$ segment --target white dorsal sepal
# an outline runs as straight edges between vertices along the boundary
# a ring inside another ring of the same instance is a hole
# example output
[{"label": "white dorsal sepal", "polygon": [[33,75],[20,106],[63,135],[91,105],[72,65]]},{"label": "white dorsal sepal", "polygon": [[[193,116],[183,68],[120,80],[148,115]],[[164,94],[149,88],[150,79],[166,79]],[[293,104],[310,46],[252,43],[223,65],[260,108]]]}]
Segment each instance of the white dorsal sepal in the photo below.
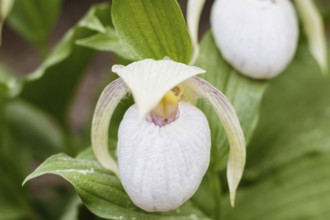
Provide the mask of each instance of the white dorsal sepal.
[{"label": "white dorsal sepal", "polygon": [[198,74],[204,73],[205,71],[199,67],[191,66],[180,63],[167,59],[158,61],[150,59],[147,59],[138,61],[125,66],[119,65],[115,65],[112,67],[112,71],[119,75],[129,88],[133,96],[135,102],[139,110],[139,116],[140,120],[144,119],[149,112],[156,106],[167,92],[182,82]]}]

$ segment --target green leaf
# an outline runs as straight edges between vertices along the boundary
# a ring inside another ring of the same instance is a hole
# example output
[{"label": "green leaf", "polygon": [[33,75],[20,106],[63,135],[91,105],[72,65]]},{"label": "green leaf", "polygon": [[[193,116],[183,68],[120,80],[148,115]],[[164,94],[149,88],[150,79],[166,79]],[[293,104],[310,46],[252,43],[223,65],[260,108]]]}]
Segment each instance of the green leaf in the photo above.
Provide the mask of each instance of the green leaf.
[{"label": "green leaf", "polygon": [[[67,33],[56,47],[38,69],[27,77],[24,88],[22,92],[22,97],[54,116],[63,125],[67,127],[67,116],[71,102],[75,94],[77,88],[85,72],[85,70],[94,53],[93,51],[87,48],[76,45],[75,42],[79,39],[85,38],[95,34],[95,31],[88,28],[95,29],[94,18],[91,22],[90,19],[91,13],[87,13],[87,15],[73,28],[67,32]],[[95,6],[89,10],[93,11],[95,16],[99,14],[103,15],[103,14],[106,9],[110,13],[110,4],[101,4]],[[97,24],[103,23],[103,17],[101,17]]]},{"label": "green leaf", "polygon": [[22,86],[20,81],[5,67],[1,65],[0,66],[0,84],[3,90],[2,94],[7,97],[12,98],[19,94],[20,91]]},{"label": "green leaf", "polygon": [[92,57],[93,53],[90,49],[74,46],[75,39],[87,36],[92,33],[88,30],[82,30],[78,28],[70,31],[67,34],[60,43],[41,66],[27,78],[22,93],[22,97],[48,112],[61,122],[62,125],[67,125],[67,115],[69,106],[80,81],[89,62]]},{"label": "green leaf", "polygon": [[[21,187],[20,183],[22,180],[26,172],[25,170],[30,164],[26,163],[26,157],[28,157],[27,151],[14,145],[7,146],[8,144],[8,140],[0,147],[0,176],[1,174],[0,183],[0,219],[6,220],[13,219],[37,219],[37,216],[34,212],[28,201],[28,197],[25,190]],[[4,148],[8,148],[11,147],[9,155],[4,152]]]},{"label": "green leaf", "polygon": [[8,20],[11,26],[24,37],[28,40],[38,45],[41,51],[46,52],[47,48],[47,43],[50,32],[58,16],[59,11],[61,4],[62,0],[49,0],[45,1],[35,0],[16,0]]},{"label": "green leaf", "polygon": [[1,212],[0,220],[11,220],[24,219],[26,217],[26,213],[22,212],[24,211],[19,210],[19,207],[17,207],[4,203],[4,201],[0,201],[0,214]]},{"label": "green leaf", "polygon": [[3,146],[5,142],[5,136],[4,138],[7,129],[6,124],[6,117],[5,113],[7,104],[10,99],[16,96],[19,92],[21,88],[21,84],[19,82],[7,69],[0,65],[0,151]]},{"label": "green leaf", "polygon": [[218,174],[216,173],[207,172],[204,177],[201,184],[191,200],[195,206],[196,206],[204,213],[209,217],[212,219],[219,219],[222,211],[223,210],[219,209],[219,208],[221,204],[221,200],[222,196],[220,180]]},{"label": "green leaf", "polygon": [[79,208],[82,204],[82,203],[81,199],[77,196],[74,196],[68,204],[68,205],[64,213],[61,217],[60,220],[78,220],[79,218]]},{"label": "green leaf", "polygon": [[167,56],[176,61],[184,63],[189,63],[192,53],[192,43],[180,8],[176,0],[133,0],[114,0],[113,2],[112,15],[113,23],[118,36],[134,55],[141,59],[149,58],[158,59],[162,59]]},{"label": "green leaf", "polygon": [[133,55],[128,49],[129,48],[125,47],[117,35],[117,34],[113,29],[109,27],[104,33],[98,33],[90,37],[82,39],[77,40],[76,43],[78,45],[97,50],[102,51],[106,51],[113,52],[123,58],[129,60],[133,60],[137,59]]},{"label": "green leaf", "polygon": [[[210,32],[204,37],[200,45],[200,54],[196,65],[206,70],[206,74],[202,76],[204,78],[225,94],[229,99],[233,105],[237,113],[246,138],[247,143],[250,139],[258,122],[260,105],[267,83],[266,81],[259,81],[248,78],[238,73],[230,66],[225,62],[217,48]],[[199,104],[199,106],[205,113],[208,119],[211,128],[212,144],[212,149],[211,168],[217,171],[225,167],[227,162],[229,146],[227,141],[225,132],[215,113],[209,104],[204,102]]]},{"label": "green leaf", "polygon": [[197,209],[189,202],[180,208],[172,212],[164,213],[148,213],[139,209],[133,204],[124,190],[118,178],[112,173],[101,167],[101,166],[91,154],[90,148],[88,151],[74,159],[63,154],[54,155],[48,159],[31,174],[25,179],[24,183],[39,176],[49,173],[59,175],[71,183],[74,187],[84,203],[92,212],[100,217],[110,219],[177,219],[208,219]]},{"label": "green leaf", "polygon": [[329,136],[330,126],[330,101],[328,95],[330,92],[330,82],[329,78],[324,78],[320,75],[314,73],[321,73],[317,64],[309,52],[306,43],[300,46],[295,59],[286,71],[278,78],[271,83],[264,99],[262,106],[260,122],[249,148],[246,177],[252,178],[263,173],[268,173],[270,169],[293,160],[311,152],[330,152],[330,140]]},{"label": "green leaf", "polygon": [[[106,32],[106,30],[104,26],[100,20],[97,16],[96,11],[97,13],[97,9],[104,8],[109,9],[109,7],[105,4],[101,4],[103,5],[99,5],[98,8],[96,7],[91,8],[85,16],[79,23],[79,26],[82,27],[102,33]],[[109,11],[108,11],[109,13],[111,12]]]},{"label": "green leaf", "polygon": [[328,219],[329,215],[330,191],[330,174],[329,170],[330,162],[330,154],[313,154],[298,160],[294,160],[284,166],[279,167],[270,175],[266,179],[262,180],[243,190],[240,190],[237,194],[236,205],[234,209],[229,207],[229,201],[226,201],[226,211],[224,219],[237,220],[265,220],[287,220],[310,219],[317,220]]},{"label": "green leaf", "polygon": [[33,149],[33,151],[41,157],[39,158],[45,158],[45,156],[63,150],[64,142],[64,137],[63,132],[56,122],[51,117],[28,103],[21,100],[15,100],[8,103],[5,110],[5,115],[7,123],[7,130],[14,136],[16,140],[16,144],[22,147]]},{"label": "green leaf", "polygon": [[[311,219],[316,220],[327,219],[329,215],[330,189],[330,177],[329,173],[330,159],[330,140],[329,133],[330,127],[329,122],[330,116],[329,112],[330,102],[327,95],[330,89],[330,80],[314,73],[320,71],[316,62],[309,52],[306,44],[302,43],[293,62],[283,74],[270,83],[269,88],[264,98],[259,125],[248,149],[248,161],[245,179],[249,181],[247,186],[237,193],[236,208],[226,210],[225,219],[247,219],[256,220],[260,219],[274,220]],[[229,207],[228,200],[225,207]]]},{"label": "green leaf", "polygon": [[98,33],[104,33],[108,30],[106,29],[109,28],[113,27],[111,19],[111,8],[109,3],[99,3],[101,4],[94,5],[80,21],[78,25],[79,27],[83,27],[92,30],[96,31]]}]

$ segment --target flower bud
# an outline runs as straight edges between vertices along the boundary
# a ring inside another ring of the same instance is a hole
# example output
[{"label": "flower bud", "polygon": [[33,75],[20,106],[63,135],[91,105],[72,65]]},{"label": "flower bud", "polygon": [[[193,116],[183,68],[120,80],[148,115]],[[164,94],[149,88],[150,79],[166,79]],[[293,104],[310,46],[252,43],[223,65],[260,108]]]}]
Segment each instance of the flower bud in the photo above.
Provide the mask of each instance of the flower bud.
[{"label": "flower bud", "polygon": [[211,28],[217,45],[225,59],[235,68],[245,75],[257,79],[265,79],[274,77],[281,73],[290,62],[295,53],[298,39],[298,26],[296,14],[292,3],[288,0],[216,0],[213,6],[211,14]]}]

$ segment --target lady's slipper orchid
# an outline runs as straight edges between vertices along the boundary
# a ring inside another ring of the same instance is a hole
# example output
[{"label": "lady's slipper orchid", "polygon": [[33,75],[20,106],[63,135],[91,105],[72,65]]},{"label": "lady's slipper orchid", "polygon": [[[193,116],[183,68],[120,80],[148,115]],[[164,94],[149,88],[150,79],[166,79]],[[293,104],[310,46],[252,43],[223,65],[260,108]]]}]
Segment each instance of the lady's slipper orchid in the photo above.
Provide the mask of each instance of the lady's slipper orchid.
[{"label": "lady's slipper orchid", "polygon": [[[211,137],[207,120],[204,114],[193,105],[197,98],[204,98],[209,101],[214,108],[227,133],[230,145],[230,151],[227,174],[232,205],[234,202],[235,192],[241,178],[245,162],[245,145],[244,136],[238,118],[231,104],[223,94],[203,79],[195,76],[204,73],[203,69],[169,60],[157,61],[150,59],[135,62],[127,66],[114,65],[111,70],[121,77],[114,81],[106,87],[98,101],[94,115],[92,127],[92,144],[95,155],[102,165],[117,174],[129,196],[136,205],[147,211],[167,211],[177,208],[190,198],[196,191],[208,167],[210,156]],[[129,92],[132,94],[135,102],[126,112],[119,127],[117,151],[118,159],[118,166],[108,151],[108,130],[111,117],[120,100]]]},{"label": "lady's slipper orchid", "polygon": [[[291,2],[287,0],[256,0],[249,2],[242,0],[216,0],[212,8],[211,21],[211,29],[213,30],[216,42],[227,60],[230,63],[244,74],[253,78],[270,78],[278,74],[284,69],[291,59],[295,51],[298,35],[296,17]],[[324,75],[328,74],[327,49],[326,37],[323,19],[318,9],[314,0],[295,0],[295,5],[300,15],[302,25],[309,42],[309,46],[311,53],[320,66],[321,70]],[[187,9],[187,23],[191,37],[194,50],[194,54],[191,61],[191,65],[196,61],[199,52],[198,37],[198,26],[201,14],[206,0],[188,0]],[[267,67],[267,62],[275,66],[269,73]],[[246,62],[253,61],[250,65],[255,67],[247,68]],[[282,47],[277,48],[277,44]],[[289,53],[285,54],[286,49]],[[247,46],[245,50],[245,42]],[[286,19],[289,21],[287,24]]]},{"label": "lady's slipper orchid", "polygon": [[297,17],[291,1],[287,0],[216,0],[213,6],[211,14],[211,28],[214,35],[215,41],[225,59],[237,69],[244,74],[253,78],[260,79],[272,78],[282,72],[290,62],[296,50],[298,39],[298,26]]}]

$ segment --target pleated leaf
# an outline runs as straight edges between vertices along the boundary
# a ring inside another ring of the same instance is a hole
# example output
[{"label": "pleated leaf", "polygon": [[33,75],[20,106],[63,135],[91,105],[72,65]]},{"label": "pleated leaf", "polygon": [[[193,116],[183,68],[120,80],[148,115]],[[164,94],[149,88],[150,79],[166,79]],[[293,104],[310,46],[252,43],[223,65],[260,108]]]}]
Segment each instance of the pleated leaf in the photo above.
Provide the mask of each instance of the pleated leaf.
[{"label": "pleated leaf", "polygon": [[236,207],[233,209],[229,208],[229,201],[226,201],[224,219],[237,220],[280,220],[291,220],[306,219],[321,220],[329,218],[330,188],[330,174],[329,170],[330,164],[330,154],[318,154],[310,155],[300,160],[293,160],[288,164],[277,169],[270,175],[266,178],[237,193]]},{"label": "pleated leaf", "polygon": [[8,20],[11,26],[26,39],[36,44],[44,54],[47,49],[47,43],[50,32],[58,16],[62,0],[49,0],[45,1],[33,0],[27,0],[21,1],[19,0],[15,2]]},{"label": "pleated leaf", "polygon": [[115,31],[111,27],[107,27],[106,31],[101,33],[97,33],[89,37],[82,39],[77,40],[76,43],[77,45],[82,46],[100,51],[114,52],[115,53],[121,57],[128,60],[136,60],[137,58],[131,53],[130,52],[127,47],[125,47]]},{"label": "pleated leaf", "polygon": [[260,174],[267,173],[271,169],[285,163],[287,163],[306,154],[316,152],[330,152],[330,139],[329,135],[330,127],[330,116],[329,112],[330,106],[330,102],[328,95],[330,92],[330,80],[321,76],[320,71],[318,65],[309,52],[307,45],[305,44],[300,46],[296,58],[283,75],[272,82],[266,95],[262,108],[260,122],[249,148],[250,159],[247,159],[248,164],[247,175],[251,178]]},{"label": "pleated leaf", "polygon": [[135,207],[123,189],[120,182],[114,174],[101,167],[101,166],[92,155],[90,148],[89,150],[76,158],[72,158],[63,154],[58,154],[53,156],[48,159],[26,178],[25,182],[42,175],[47,174],[54,174],[62,177],[71,183],[88,209],[98,216],[103,218],[110,219],[174,219],[208,219],[196,208],[189,202],[180,208],[172,212],[164,213],[148,213]]},{"label": "pleated leaf", "polygon": [[215,173],[207,172],[204,177],[201,184],[198,189],[197,191],[191,199],[195,206],[199,208],[203,213],[207,214],[207,216],[213,219],[219,219],[220,216],[223,210],[219,209],[221,203],[222,197],[221,186],[219,177],[217,173]]},{"label": "pleated leaf", "polygon": [[15,137],[15,145],[23,146],[26,150],[27,148],[31,149],[38,158],[45,158],[51,154],[63,150],[64,142],[64,132],[60,128],[53,118],[44,112],[32,105],[28,103],[17,99],[8,103],[5,109],[5,116],[7,121],[7,125],[6,129],[11,135]]},{"label": "pleated leaf", "polygon": [[113,23],[118,36],[134,55],[140,59],[150,58],[157,59],[161,59],[165,57],[169,57],[176,61],[184,63],[189,63],[192,52],[192,43],[180,8],[176,0],[133,0],[114,0],[113,2],[112,15]]},{"label": "pleated leaf", "polygon": [[[29,74],[25,80],[25,84],[22,93],[22,97],[37,106],[54,116],[63,125],[67,125],[67,115],[70,104],[78,86],[92,57],[94,52],[90,49],[76,45],[75,42],[79,39],[85,38],[99,32],[94,31],[101,22],[104,26],[111,22],[104,19],[104,13],[106,10],[110,14],[110,4],[99,4],[90,9],[98,19],[90,19],[92,12],[88,12],[76,26],[69,30],[58,44],[39,67],[33,73]],[[109,15],[108,20],[111,19]]]}]

